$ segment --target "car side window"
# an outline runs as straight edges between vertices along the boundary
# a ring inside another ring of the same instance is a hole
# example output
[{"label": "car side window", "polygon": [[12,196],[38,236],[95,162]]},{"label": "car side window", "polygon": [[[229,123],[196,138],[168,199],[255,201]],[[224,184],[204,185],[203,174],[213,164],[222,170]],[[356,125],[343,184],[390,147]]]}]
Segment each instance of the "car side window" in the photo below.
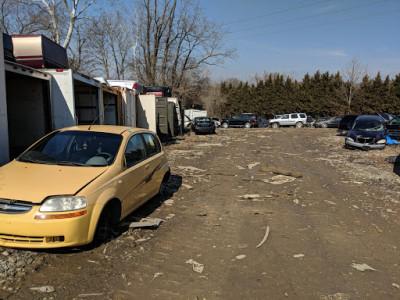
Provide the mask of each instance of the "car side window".
[{"label": "car side window", "polygon": [[306,115],[304,114],[300,114],[300,118],[306,118]]},{"label": "car side window", "polygon": [[138,134],[130,138],[125,151],[125,156],[126,160],[127,168],[129,168],[141,161],[145,158],[145,147],[142,139],[140,135]]},{"label": "car side window", "polygon": [[293,119],[297,118],[297,114],[291,114],[291,118]]},{"label": "car side window", "polygon": [[143,139],[144,137],[146,151],[147,157],[153,156],[161,151],[161,147],[157,139],[153,134],[147,133],[143,133]]},{"label": "car side window", "polygon": [[289,119],[289,115],[285,115],[280,118],[284,119]]}]

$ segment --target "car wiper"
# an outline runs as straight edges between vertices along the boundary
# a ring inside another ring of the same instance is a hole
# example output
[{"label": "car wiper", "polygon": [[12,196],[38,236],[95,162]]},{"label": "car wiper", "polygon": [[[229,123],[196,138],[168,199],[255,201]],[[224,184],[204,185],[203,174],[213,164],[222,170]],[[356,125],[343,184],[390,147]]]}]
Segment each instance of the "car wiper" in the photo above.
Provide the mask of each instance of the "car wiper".
[{"label": "car wiper", "polygon": [[91,166],[84,163],[75,162],[71,161],[57,161],[56,164],[59,165],[74,166]]},{"label": "car wiper", "polygon": [[18,158],[18,161],[27,162],[42,164],[55,164],[54,162],[44,161],[24,156],[25,157],[22,157]]}]

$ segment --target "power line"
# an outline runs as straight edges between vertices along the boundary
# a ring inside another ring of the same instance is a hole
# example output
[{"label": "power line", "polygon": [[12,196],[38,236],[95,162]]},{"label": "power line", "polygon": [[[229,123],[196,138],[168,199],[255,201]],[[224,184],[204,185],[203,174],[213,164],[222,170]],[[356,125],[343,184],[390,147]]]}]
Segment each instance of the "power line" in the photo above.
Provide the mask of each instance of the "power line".
[{"label": "power line", "polygon": [[326,15],[334,14],[343,12],[356,9],[374,5],[384,2],[386,2],[389,0],[380,0],[382,1],[377,1],[370,3],[365,4],[352,7],[333,11],[329,12],[322,13],[291,19],[267,24],[255,26],[237,30],[231,31],[230,30],[229,34],[234,33],[252,30],[255,29],[262,28],[268,26],[273,26],[281,24],[296,22],[297,21],[307,19],[318,17]]},{"label": "power line", "polygon": [[228,23],[227,23],[223,25],[228,25],[245,22],[256,19],[263,18],[263,17],[275,15],[283,13],[290,11],[297,10],[303,8],[312,6],[328,2],[330,2],[333,0],[323,0],[325,1],[320,1],[312,3],[299,6],[291,8],[280,10],[270,13],[262,15],[250,17],[248,18],[242,19]]},{"label": "power line", "polygon": [[283,30],[268,32],[255,35],[247,36],[240,37],[236,38],[227,39],[227,41],[237,40],[241,40],[250,38],[263,36],[271,34],[283,33],[288,32],[294,31],[311,28],[327,25],[335,24],[345,22],[361,19],[388,14],[399,12],[400,12],[400,8],[396,10],[388,11],[369,15],[351,18],[344,19],[330,22],[322,23],[306,26]]}]

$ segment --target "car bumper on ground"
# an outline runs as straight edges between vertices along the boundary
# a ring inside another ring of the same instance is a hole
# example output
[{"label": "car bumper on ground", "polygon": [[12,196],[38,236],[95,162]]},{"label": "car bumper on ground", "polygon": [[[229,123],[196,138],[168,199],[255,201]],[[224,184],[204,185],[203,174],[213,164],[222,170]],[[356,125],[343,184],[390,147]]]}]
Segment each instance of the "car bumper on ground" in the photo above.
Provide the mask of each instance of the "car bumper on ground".
[{"label": "car bumper on ground", "polygon": [[195,127],[195,132],[204,133],[213,133],[215,131],[215,127],[213,126],[209,127]]},{"label": "car bumper on ground", "polygon": [[384,149],[386,145],[385,143],[379,144],[369,144],[361,143],[353,141],[346,140],[345,143],[346,146],[350,148],[356,148],[364,150],[379,150]]},{"label": "car bumper on ground", "polygon": [[[35,219],[35,215],[40,214],[38,211],[39,207],[34,207],[28,213],[20,214],[0,214],[0,246],[20,248],[54,248],[76,246],[86,244],[91,241],[88,235],[92,209],[75,211],[83,215],[73,217],[58,219]],[[72,212],[64,212],[67,214]]]}]

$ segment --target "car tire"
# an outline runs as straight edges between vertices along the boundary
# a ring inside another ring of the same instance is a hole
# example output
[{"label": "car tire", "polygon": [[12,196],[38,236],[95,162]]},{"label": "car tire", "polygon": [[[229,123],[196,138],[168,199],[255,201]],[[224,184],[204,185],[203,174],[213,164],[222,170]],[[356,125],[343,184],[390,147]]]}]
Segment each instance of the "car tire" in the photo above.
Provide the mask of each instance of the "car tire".
[{"label": "car tire", "polygon": [[302,128],[303,127],[303,123],[301,122],[297,122],[295,125],[296,128]]},{"label": "car tire", "polygon": [[275,122],[271,124],[271,127],[274,128],[279,128],[279,124],[276,122]]},{"label": "car tire", "polygon": [[108,203],[103,209],[98,221],[94,237],[94,241],[102,243],[108,240],[112,237],[113,229],[117,225],[119,221],[120,210],[120,205],[117,204],[117,200]]},{"label": "car tire", "polygon": [[224,128],[228,128],[229,127],[228,123],[224,122],[226,123],[222,123],[221,127]]},{"label": "car tire", "polygon": [[244,128],[251,128],[251,123],[247,122],[244,124]]}]

